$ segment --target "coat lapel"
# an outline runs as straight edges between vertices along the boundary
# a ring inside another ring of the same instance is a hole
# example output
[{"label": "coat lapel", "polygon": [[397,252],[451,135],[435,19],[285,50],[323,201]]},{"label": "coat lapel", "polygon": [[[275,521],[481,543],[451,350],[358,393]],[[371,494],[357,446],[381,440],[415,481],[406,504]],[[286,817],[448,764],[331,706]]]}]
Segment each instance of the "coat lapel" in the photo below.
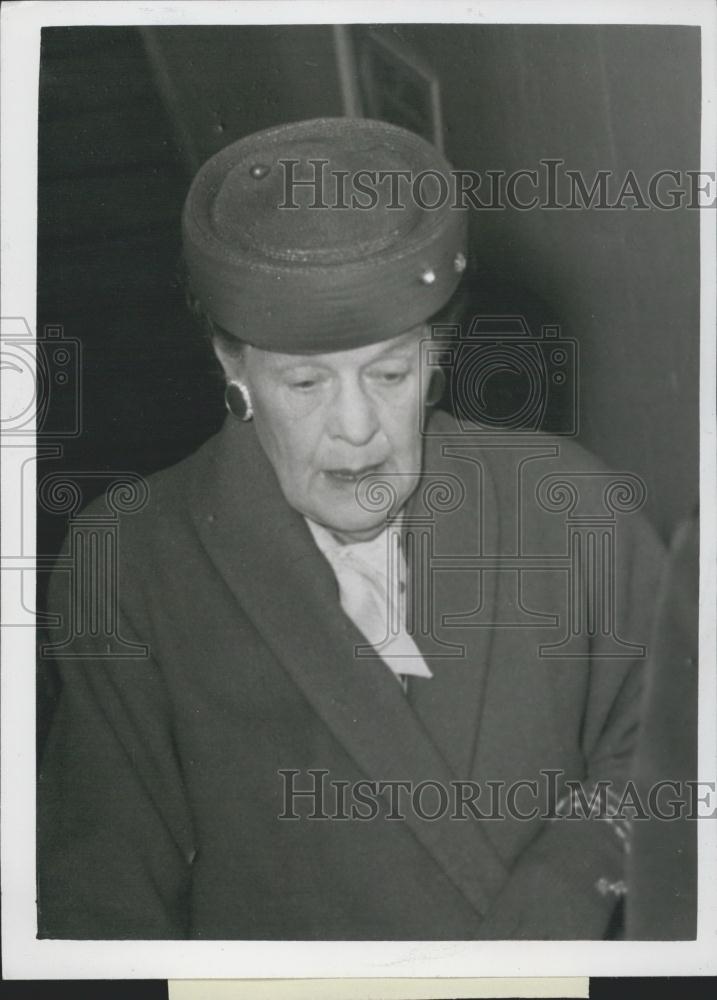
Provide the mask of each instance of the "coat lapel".
[{"label": "coat lapel", "polygon": [[[418,679],[409,681],[409,700],[458,779],[471,778],[494,629],[487,627],[495,599],[496,573],[477,569],[477,560],[498,550],[497,503],[493,481],[485,463],[477,460],[474,449],[460,449],[466,440],[454,434],[428,440],[424,465],[425,481],[411,500],[406,518],[410,580],[418,619],[422,607],[431,633],[419,624],[414,636],[434,675],[429,683]],[[487,624],[475,627],[477,617]]]},{"label": "coat lapel", "polygon": [[[406,780],[416,784],[427,779],[448,785],[455,775],[446,758],[451,756],[453,741],[434,743],[448,709],[450,672],[455,669],[441,665],[441,693],[431,711],[414,711],[390,671],[379,658],[355,658],[354,649],[366,641],[340,608],[336,582],[331,568],[317,548],[302,517],[287,504],[251,424],[241,424],[230,418],[198,463],[190,500],[193,516],[205,548],[246,614],[250,617],[278,661],[286,668],[317,714],[369,780]],[[495,849],[478,824],[450,820],[450,810],[440,819],[426,823],[408,807],[405,812],[407,826],[478,912],[482,914],[507,874]],[[461,685],[472,693],[458,725],[464,730],[475,723],[480,678],[466,670]]]}]

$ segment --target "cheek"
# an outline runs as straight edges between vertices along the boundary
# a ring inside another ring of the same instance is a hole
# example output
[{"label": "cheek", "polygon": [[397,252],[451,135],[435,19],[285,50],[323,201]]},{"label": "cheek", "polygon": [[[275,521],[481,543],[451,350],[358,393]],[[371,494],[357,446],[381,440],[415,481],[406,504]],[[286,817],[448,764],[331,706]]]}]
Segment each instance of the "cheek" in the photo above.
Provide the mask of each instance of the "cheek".
[{"label": "cheek", "polygon": [[292,494],[299,492],[309,481],[314,471],[317,440],[317,431],[308,420],[296,420],[294,416],[285,414],[275,405],[270,410],[260,401],[256,401],[254,421],[258,437],[274,469],[285,492]]},{"label": "cheek", "polygon": [[419,408],[414,405],[399,412],[393,412],[383,424],[386,435],[391,443],[393,459],[401,466],[403,471],[409,471],[416,472],[420,471],[420,460],[422,449],[422,442],[421,427],[419,421]]}]

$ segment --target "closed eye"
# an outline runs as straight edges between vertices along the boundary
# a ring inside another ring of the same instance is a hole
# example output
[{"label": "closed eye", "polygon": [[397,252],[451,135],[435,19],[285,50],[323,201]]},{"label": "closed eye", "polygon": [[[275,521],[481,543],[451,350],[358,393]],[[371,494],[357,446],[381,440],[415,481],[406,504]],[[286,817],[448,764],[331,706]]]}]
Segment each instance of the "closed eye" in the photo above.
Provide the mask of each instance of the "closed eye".
[{"label": "closed eye", "polygon": [[319,386],[325,379],[325,375],[320,372],[310,371],[304,370],[303,373],[299,371],[287,375],[286,382],[290,389],[302,392],[308,392]]},{"label": "closed eye", "polygon": [[384,371],[376,372],[372,377],[386,384],[399,384],[405,380],[408,376],[409,372],[404,370],[398,371]]}]

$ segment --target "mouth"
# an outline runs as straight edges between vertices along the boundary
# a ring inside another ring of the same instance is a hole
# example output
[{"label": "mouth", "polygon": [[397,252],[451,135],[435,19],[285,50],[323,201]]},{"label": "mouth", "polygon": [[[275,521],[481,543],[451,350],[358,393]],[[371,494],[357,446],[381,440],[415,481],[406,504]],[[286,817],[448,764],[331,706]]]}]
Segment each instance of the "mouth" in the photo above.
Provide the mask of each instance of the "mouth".
[{"label": "mouth", "polygon": [[378,472],[382,467],[384,463],[380,462],[375,464],[363,466],[358,468],[348,468],[348,467],[329,469],[324,470],[324,475],[330,480],[340,483],[354,484],[367,475]]}]

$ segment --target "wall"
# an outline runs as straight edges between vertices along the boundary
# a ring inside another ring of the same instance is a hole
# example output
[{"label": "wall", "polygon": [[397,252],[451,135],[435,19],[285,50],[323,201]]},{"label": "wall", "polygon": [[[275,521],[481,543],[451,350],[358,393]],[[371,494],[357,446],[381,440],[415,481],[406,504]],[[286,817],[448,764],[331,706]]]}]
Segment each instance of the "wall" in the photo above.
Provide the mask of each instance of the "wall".
[{"label": "wall", "polygon": [[142,29],[142,37],[155,72],[158,85],[174,123],[179,148],[191,174],[211,155],[233,140],[263,128],[289,121],[344,113],[331,27],[319,25],[292,26],[161,27]]},{"label": "wall", "polygon": [[[699,222],[697,211],[645,211],[480,211],[473,218],[474,250],[506,281],[528,284],[544,304],[544,323],[560,322],[563,334],[578,339],[581,356],[581,440],[615,468],[640,474],[648,486],[648,514],[666,538],[698,496]],[[541,158],[560,158],[590,179],[598,169],[613,170],[620,181],[631,168],[646,191],[649,177],[659,169],[697,169],[699,165],[699,29],[647,27],[489,26],[469,31],[448,25],[389,28],[422,52],[440,74],[447,154],[457,168],[478,170],[536,168]],[[492,295],[488,287],[476,291],[477,306]]]}]

